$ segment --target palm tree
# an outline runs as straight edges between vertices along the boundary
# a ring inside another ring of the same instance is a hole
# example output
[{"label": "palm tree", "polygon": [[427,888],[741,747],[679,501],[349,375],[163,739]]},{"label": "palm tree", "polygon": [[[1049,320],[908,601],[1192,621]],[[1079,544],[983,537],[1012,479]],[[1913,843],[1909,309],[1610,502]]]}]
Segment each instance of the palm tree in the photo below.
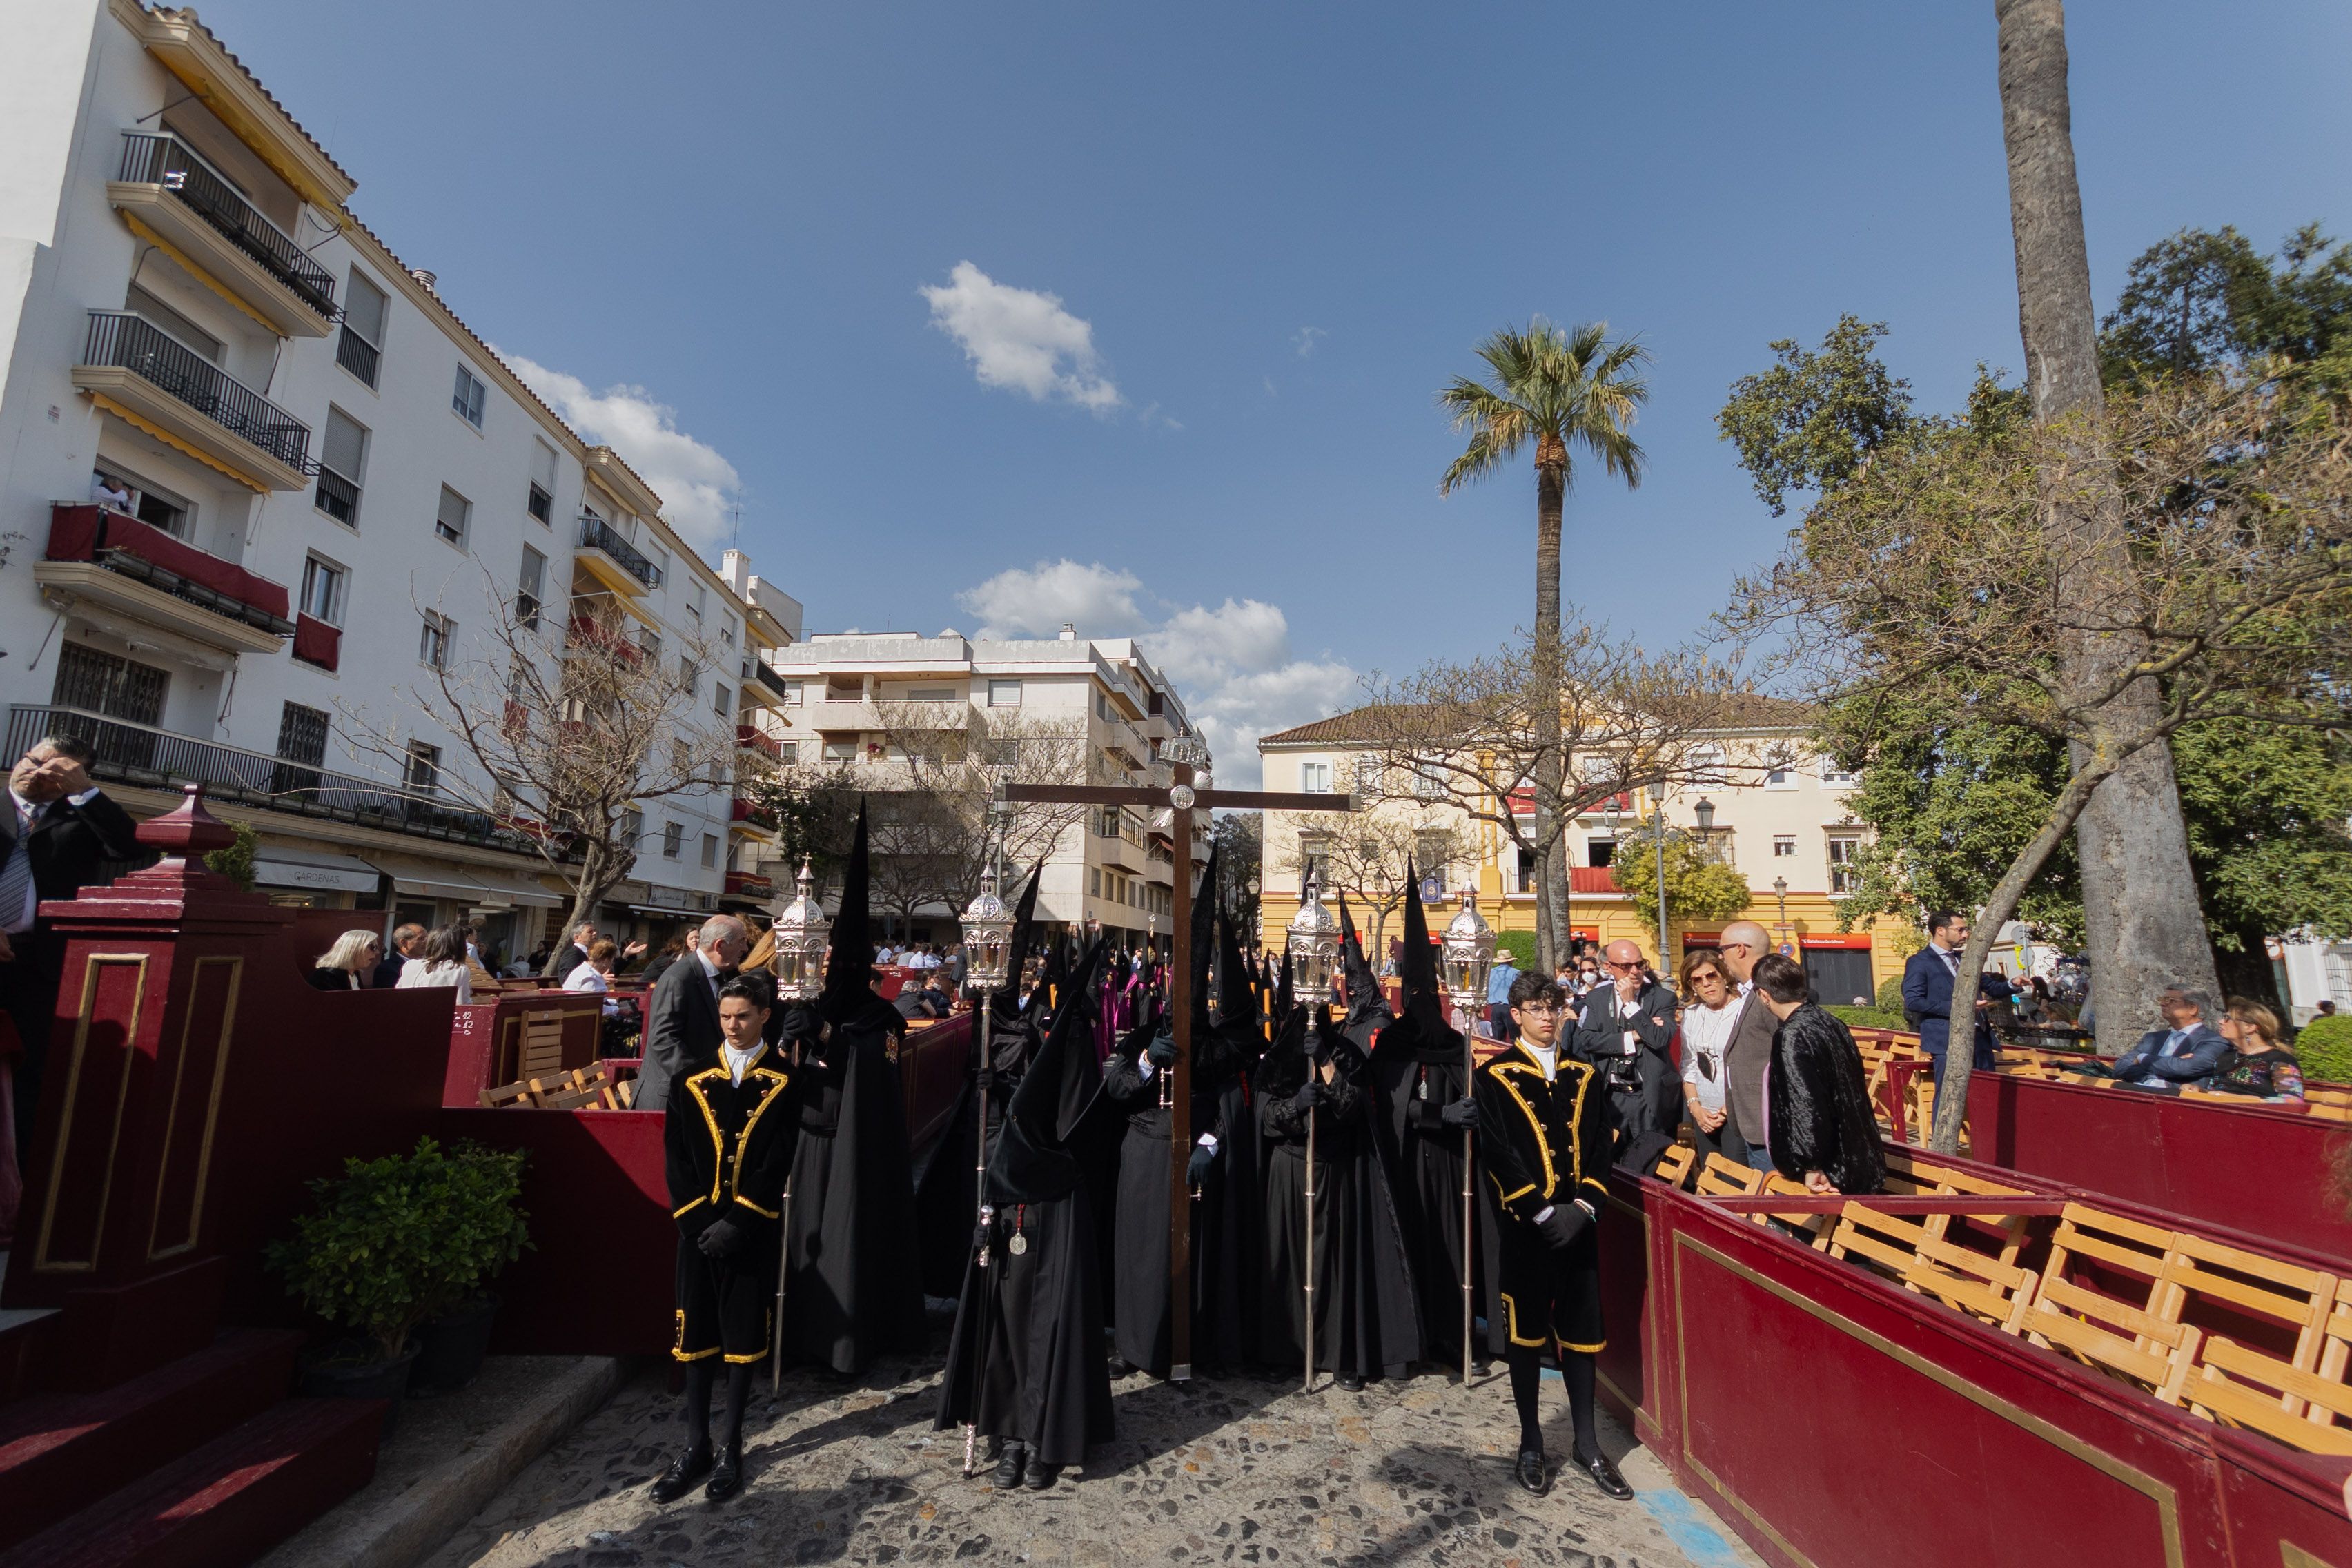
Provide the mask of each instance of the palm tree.
[{"label": "palm tree", "polygon": [[[1441,479],[1441,495],[1497,471],[1532,441],[1538,503],[1535,648],[1537,745],[1544,764],[1538,793],[1544,801],[1559,798],[1557,742],[1559,719],[1560,561],[1564,500],[1572,483],[1578,448],[1632,489],[1640,484],[1643,454],[1628,432],[1648,389],[1637,370],[1651,358],[1636,338],[1611,343],[1605,321],[1562,329],[1538,317],[1523,331],[1507,327],[1486,339],[1475,351],[1491,373],[1485,381],[1458,376],[1437,395],[1455,430],[1469,432],[1468,445]],[[1538,963],[1548,970],[1555,961],[1555,922],[1566,917],[1552,902],[1567,884],[1551,824],[1538,820],[1538,839],[1547,845],[1538,900]]]}]

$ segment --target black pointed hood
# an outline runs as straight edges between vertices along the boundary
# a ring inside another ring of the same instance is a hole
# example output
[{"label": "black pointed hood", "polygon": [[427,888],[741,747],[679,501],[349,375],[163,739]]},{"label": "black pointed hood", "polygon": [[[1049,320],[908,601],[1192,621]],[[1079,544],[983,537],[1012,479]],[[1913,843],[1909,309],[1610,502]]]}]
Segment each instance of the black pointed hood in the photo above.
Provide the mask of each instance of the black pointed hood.
[{"label": "black pointed hood", "polygon": [[1436,952],[1431,942],[1425,910],[1419,893],[1417,875],[1409,858],[1399,971],[1402,992],[1401,1017],[1379,1037],[1384,1050],[1412,1047],[1424,1059],[1458,1058],[1464,1048],[1463,1037],[1449,1025],[1449,1008],[1439,980]]},{"label": "black pointed hood", "polygon": [[1014,923],[1008,948],[1006,985],[992,1000],[992,1020],[999,1026],[1010,1025],[1019,1020],[1021,1010],[1020,984],[1036,933],[1034,911],[1042,873],[1042,861],[1034,868],[1012,911]]},{"label": "black pointed hood", "polygon": [[1214,954],[1220,847],[1213,842],[1211,852],[1203,866],[1198,890],[1190,908],[1189,949],[1191,1029],[1196,1040],[1205,1038],[1211,1029],[1208,981]]},{"label": "black pointed hood", "polygon": [[1235,924],[1219,899],[1217,906],[1215,954],[1218,1000],[1216,1025],[1221,1030],[1231,1026],[1255,1026],[1261,1021],[1261,1003],[1256,985],[1259,976],[1243,955]]},{"label": "black pointed hood", "polygon": [[872,1000],[871,982],[874,951],[869,930],[869,838],[866,805],[861,797],[851,853],[845,872],[842,891],[832,919],[824,991],[818,1005],[826,1021],[839,1023]]},{"label": "black pointed hood", "polygon": [[1256,1068],[1252,1082],[1260,1095],[1286,1096],[1296,1092],[1305,1081],[1307,1068],[1311,1008],[1297,1007],[1286,1015]]},{"label": "black pointed hood", "polygon": [[1345,1032],[1361,1049],[1373,1050],[1378,1038],[1394,1021],[1378,977],[1367,958],[1343,893],[1338,895],[1338,910],[1341,929],[1341,997],[1346,1007]]},{"label": "black pointed hood", "polygon": [[1102,1074],[1092,1048],[1091,1029],[1096,1012],[1090,992],[1104,953],[1100,938],[1088,948],[1065,989],[1044,1043],[1013,1096],[1004,1130],[988,1166],[988,1191],[991,1203],[1042,1203],[1066,1195],[1077,1183],[1081,1170],[1068,1144],[1102,1086]]}]

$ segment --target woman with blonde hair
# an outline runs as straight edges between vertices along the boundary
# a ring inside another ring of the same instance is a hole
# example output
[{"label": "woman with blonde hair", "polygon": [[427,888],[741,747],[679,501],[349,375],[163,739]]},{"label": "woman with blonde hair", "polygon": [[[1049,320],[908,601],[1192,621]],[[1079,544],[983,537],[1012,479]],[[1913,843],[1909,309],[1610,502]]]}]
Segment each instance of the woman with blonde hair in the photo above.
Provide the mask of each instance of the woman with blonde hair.
[{"label": "woman with blonde hair", "polygon": [[2301,1101],[2305,1097],[2299,1059],[2279,1043],[2280,1023],[2273,1010],[2244,997],[2231,997],[2218,1029],[2231,1045],[2231,1054],[2224,1058],[2206,1087],[2215,1091],[2251,1095],[2271,1100]]},{"label": "woman with blonde hair", "polygon": [[375,932],[365,930],[349,930],[340,935],[331,948],[318,958],[308,977],[314,988],[330,991],[363,989],[367,986],[366,975],[373,972],[381,959],[381,939]]}]

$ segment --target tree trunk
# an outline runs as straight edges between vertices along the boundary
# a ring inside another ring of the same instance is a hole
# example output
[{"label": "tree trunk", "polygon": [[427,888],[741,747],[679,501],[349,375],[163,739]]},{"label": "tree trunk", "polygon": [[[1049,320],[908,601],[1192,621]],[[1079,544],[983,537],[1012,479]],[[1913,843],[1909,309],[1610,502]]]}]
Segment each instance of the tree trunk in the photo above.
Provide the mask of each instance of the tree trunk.
[{"label": "tree trunk", "polygon": [[[2149,1023],[2156,993],[2168,984],[2213,988],[2213,966],[2191,868],[2169,747],[2158,739],[2160,693],[2144,679],[2101,705],[2097,725],[2116,736],[2126,759],[2082,809],[2077,828],[2088,952],[2102,1054],[2116,1056]],[[2105,405],[2071,128],[2063,0],[1997,0],[2000,79],[2028,389],[2038,423],[2080,422],[2080,441],[2095,443]],[[2084,618],[2128,624],[2132,617],[2124,519],[2112,486],[2095,487],[2088,501],[2059,497],[2053,485],[2045,520],[2072,564],[2057,584],[2063,608],[2084,612]],[[2136,634],[2083,630],[2061,652],[2061,676],[2078,694],[2100,690],[2145,650]],[[2094,448],[2077,453],[2088,473],[2098,474],[2105,459]],[[2079,743],[2069,750],[2076,771],[2087,766],[2087,749]]]},{"label": "tree trunk", "polygon": [[1564,848],[1564,835],[1556,818],[1564,776],[1564,759],[1559,755],[1561,634],[1560,573],[1566,453],[1558,437],[1548,433],[1538,438],[1537,458],[1538,519],[1536,571],[1536,615],[1533,654],[1536,768],[1537,840],[1553,846],[1544,856],[1545,874],[1539,896],[1537,963],[1549,973],[1565,948],[1565,935],[1557,929],[1550,874]]}]

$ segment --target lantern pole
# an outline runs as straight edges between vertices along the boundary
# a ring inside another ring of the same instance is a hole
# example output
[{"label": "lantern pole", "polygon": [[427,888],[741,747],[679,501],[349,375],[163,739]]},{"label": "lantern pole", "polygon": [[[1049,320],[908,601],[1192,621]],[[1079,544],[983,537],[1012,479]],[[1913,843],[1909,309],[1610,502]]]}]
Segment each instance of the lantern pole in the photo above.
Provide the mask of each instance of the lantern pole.
[{"label": "lantern pole", "polygon": [[[1300,906],[1286,931],[1295,1005],[1328,1007],[1332,995],[1331,970],[1339,942],[1337,921],[1320,900],[1313,870],[1302,883]],[[1314,1207],[1316,1174],[1315,1147],[1316,1110],[1310,1107],[1307,1122],[1305,1177],[1305,1259],[1302,1272],[1305,1305],[1305,1392],[1312,1392],[1315,1377],[1315,1237]],[[1312,1049],[1306,1052],[1309,1081],[1317,1072]]]},{"label": "lantern pole", "polygon": [[[1443,947],[1445,976],[1450,1000],[1463,1013],[1465,1058],[1465,1095],[1475,1095],[1476,1027],[1496,948],[1496,934],[1477,911],[1474,883],[1465,886],[1461,910],[1445,931]],[[1473,1374],[1475,1195],[1474,1191],[1475,1140],[1473,1128],[1463,1128],[1462,1225],[1463,1228],[1462,1286],[1463,1384],[1466,1389]]]},{"label": "lantern pole", "polygon": [[[976,1268],[984,1271],[989,1266],[992,1242],[988,1234],[992,1216],[986,1186],[990,1095],[981,1077],[992,1067],[992,995],[1006,981],[1010,959],[1010,939],[1014,921],[1002,902],[999,889],[1002,872],[1001,853],[992,858],[986,882],[961,913],[960,943],[965,963],[965,986],[975,993],[977,1058],[973,1077],[977,1134],[975,1151]],[[977,1440],[975,1401],[973,1418],[966,1423],[964,1475],[975,1474]]]},{"label": "lantern pole", "polygon": [[[811,860],[807,856],[796,879],[796,898],[774,917],[772,926],[772,971],[777,974],[777,1001],[807,1002],[822,994],[824,959],[830,934],[830,921],[814,891]],[[788,1279],[793,1185],[788,1178],[779,1208],[780,1242],[777,1282],[772,1315],[772,1396],[780,1394],[785,1300]]]}]

